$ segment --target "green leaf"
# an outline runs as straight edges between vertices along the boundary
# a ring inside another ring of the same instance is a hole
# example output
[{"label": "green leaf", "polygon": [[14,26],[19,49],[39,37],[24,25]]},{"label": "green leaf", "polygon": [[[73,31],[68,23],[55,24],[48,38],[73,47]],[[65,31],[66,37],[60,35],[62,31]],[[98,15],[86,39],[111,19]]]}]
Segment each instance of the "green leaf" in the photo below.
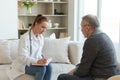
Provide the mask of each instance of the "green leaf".
[{"label": "green leaf", "polygon": [[31,7],[35,4],[35,2],[25,1],[23,3],[26,8],[27,6],[27,9]]}]

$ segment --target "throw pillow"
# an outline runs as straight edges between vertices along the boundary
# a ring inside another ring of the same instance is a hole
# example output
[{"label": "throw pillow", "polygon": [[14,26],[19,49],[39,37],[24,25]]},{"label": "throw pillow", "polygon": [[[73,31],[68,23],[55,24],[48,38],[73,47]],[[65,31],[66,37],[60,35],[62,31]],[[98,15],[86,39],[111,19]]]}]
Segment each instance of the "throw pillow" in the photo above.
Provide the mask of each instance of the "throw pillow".
[{"label": "throw pillow", "polygon": [[7,64],[12,62],[10,52],[10,48],[8,42],[9,41],[1,40],[0,43],[0,64]]},{"label": "throw pillow", "polygon": [[49,37],[52,39],[56,39],[56,37],[55,33],[52,33]]},{"label": "throw pillow", "polygon": [[46,36],[45,38],[56,39],[56,37],[55,33],[50,34],[47,38]]},{"label": "throw pillow", "polygon": [[55,39],[46,38],[44,42],[46,42],[44,44],[43,51],[43,55],[49,58],[50,56],[52,58],[52,62],[56,62],[60,63],[58,62],[63,63],[70,63],[68,56],[68,42],[69,44],[70,37],[67,38]]}]

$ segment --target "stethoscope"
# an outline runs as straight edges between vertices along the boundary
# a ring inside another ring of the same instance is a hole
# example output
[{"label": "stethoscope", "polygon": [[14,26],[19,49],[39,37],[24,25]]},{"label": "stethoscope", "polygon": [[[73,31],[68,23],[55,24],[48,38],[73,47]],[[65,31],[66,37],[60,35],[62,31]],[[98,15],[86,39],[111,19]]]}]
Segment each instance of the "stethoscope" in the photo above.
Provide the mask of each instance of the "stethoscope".
[{"label": "stethoscope", "polygon": [[32,53],[32,44],[31,33],[31,28],[29,31],[29,36],[30,48],[30,56]]}]

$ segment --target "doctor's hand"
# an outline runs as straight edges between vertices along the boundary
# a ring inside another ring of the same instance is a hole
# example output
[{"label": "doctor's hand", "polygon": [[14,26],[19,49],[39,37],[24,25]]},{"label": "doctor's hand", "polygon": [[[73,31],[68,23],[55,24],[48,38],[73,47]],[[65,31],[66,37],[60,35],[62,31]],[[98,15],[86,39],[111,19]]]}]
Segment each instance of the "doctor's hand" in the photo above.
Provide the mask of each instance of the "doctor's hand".
[{"label": "doctor's hand", "polygon": [[43,58],[39,60],[38,59],[37,64],[45,64],[47,62],[47,58]]}]

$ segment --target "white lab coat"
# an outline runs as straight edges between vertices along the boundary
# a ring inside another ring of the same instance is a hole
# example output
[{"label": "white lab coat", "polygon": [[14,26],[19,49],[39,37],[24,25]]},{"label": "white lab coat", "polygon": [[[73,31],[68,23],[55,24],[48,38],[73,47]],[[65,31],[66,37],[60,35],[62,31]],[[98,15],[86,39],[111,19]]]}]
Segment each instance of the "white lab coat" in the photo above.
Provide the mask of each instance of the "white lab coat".
[{"label": "white lab coat", "polygon": [[34,35],[32,29],[31,31],[31,43],[32,47],[31,49],[32,53],[30,55],[30,42],[29,35],[29,31],[23,35],[21,37],[19,41],[19,46],[18,51],[19,57],[15,60],[13,62],[10,68],[8,69],[7,70],[7,74],[10,79],[10,80],[14,80],[16,77],[20,76],[20,75],[25,73],[25,67],[26,65],[30,66],[30,64],[35,63],[37,63],[37,60],[42,58],[42,50],[44,43],[43,37],[42,35],[38,35],[38,37],[34,37],[36,36]]}]

